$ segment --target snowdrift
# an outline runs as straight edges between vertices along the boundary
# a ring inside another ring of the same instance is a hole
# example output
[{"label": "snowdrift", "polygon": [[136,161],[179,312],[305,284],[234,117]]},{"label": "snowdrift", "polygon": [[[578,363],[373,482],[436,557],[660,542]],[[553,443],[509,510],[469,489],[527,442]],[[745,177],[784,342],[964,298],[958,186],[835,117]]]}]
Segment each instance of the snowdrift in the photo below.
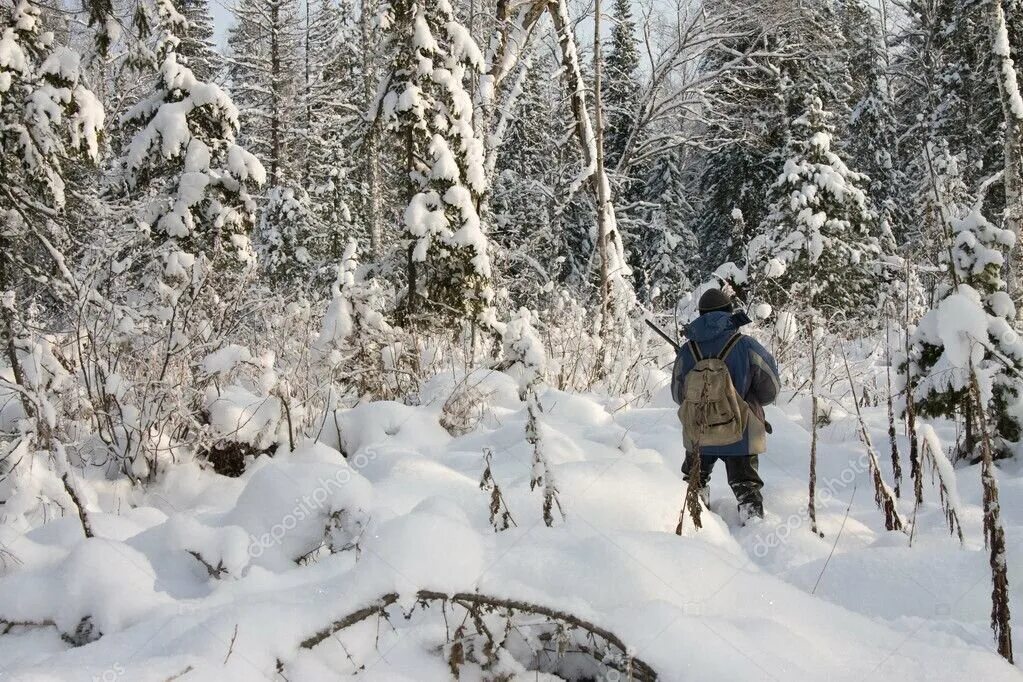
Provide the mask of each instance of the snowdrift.
[{"label": "snowdrift", "polygon": [[[444,379],[427,388],[423,407],[380,402],[337,412],[315,441],[256,458],[239,479],[227,479],[190,464],[177,467],[143,497],[97,480],[89,505],[96,537],[84,540],[76,517],[57,519],[24,533],[2,526],[3,572],[0,581],[0,658],[4,679],[33,680],[333,680],[353,673],[370,680],[451,680],[453,652],[460,656],[462,679],[580,679],[599,671],[605,679],[625,679],[615,666],[588,664],[565,651],[560,665],[541,614],[518,614],[514,632],[485,673],[478,652],[451,648],[459,592],[562,612],[616,637],[662,680],[1018,680],[1021,673],[994,654],[987,625],[990,585],[980,534],[979,476],[973,468],[958,471],[967,545],[948,537],[936,503],[922,509],[913,548],[905,534],[884,532],[851,426],[840,418],[822,435],[818,516],[824,539],[811,534],[804,519],[808,435],[799,398],[770,411],[776,430],[771,453],[762,458],[769,518],[762,524],[741,528],[721,471],[714,477],[712,510],[698,533],[687,523],[684,537],[673,535],[682,495],[678,422],[664,393],[652,406],[627,408],[602,397],[544,391],[543,434],[566,516],[549,529],[541,520],[541,492],[529,490],[531,447],[524,438],[525,412],[512,378],[483,372],[481,418],[468,433],[455,437],[441,426]],[[1015,612],[1019,610],[1023,478],[1010,471],[1002,481]],[[492,474],[515,525],[499,533],[490,525],[490,495],[480,489],[485,449],[492,451]],[[500,628],[509,622],[500,608],[481,617],[485,626]],[[364,608],[373,613],[345,628],[332,626]],[[851,508],[834,555],[828,559],[851,499]],[[868,413],[881,433],[884,415]]]}]

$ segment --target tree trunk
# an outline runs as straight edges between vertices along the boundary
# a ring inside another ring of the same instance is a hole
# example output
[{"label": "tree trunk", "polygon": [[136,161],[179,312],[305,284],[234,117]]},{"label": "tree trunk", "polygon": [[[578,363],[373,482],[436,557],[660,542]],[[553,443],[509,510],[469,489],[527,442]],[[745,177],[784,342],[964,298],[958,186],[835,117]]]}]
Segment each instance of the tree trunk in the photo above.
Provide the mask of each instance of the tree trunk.
[{"label": "tree trunk", "polygon": [[603,68],[601,26],[602,0],[595,0],[594,21],[594,102],[597,215],[597,246],[600,270],[601,328],[601,337],[606,345],[612,325],[610,317],[610,291],[608,259],[608,212],[610,201],[610,188],[606,180],[604,152],[604,123],[602,93]]},{"label": "tree trunk", "polygon": [[[602,307],[601,330],[605,354],[631,352],[608,342],[616,331],[620,339],[630,344],[634,337],[627,315],[635,300],[629,269],[625,261],[624,248],[618,231],[610,184],[603,163],[603,150],[597,139],[586,102],[586,87],[578,60],[578,51],[568,15],[566,0],[550,0],[548,7],[557,34],[570,102],[585,171],[573,184],[571,191],[575,191],[583,182],[591,182],[598,202],[597,246],[600,250]],[[601,375],[611,368],[602,362]],[[599,65],[599,46],[595,59]],[[602,125],[602,117],[598,115],[598,125]]]},{"label": "tree trunk", "polygon": [[808,323],[809,344],[811,363],[810,389],[811,397],[811,441],[809,470],[808,503],[807,510],[812,532],[816,535],[823,537],[817,526],[816,508],[817,456],[819,412],[819,400],[817,392],[817,362],[814,321],[811,314]]},{"label": "tree trunk", "polygon": [[280,95],[279,88],[281,76],[281,60],[279,39],[280,21],[280,5],[274,1],[271,5],[270,58],[271,84],[270,88],[271,104],[271,118],[270,125],[271,131],[270,171],[269,176],[272,185],[279,184],[280,166],[280,161],[282,157],[282,142],[281,131],[282,121]]},{"label": "tree trunk", "polygon": [[991,5],[991,22],[992,42],[1000,96],[1005,123],[1004,148],[1004,182],[1005,201],[1004,224],[1016,237],[1016,243],[1009,252],[1007,263],[1007,291],[1019,308],[1019,267],[1021,227],[1023,220],[1023,157],[1020,150],[1023,145],[1023,100],[1020,96],[1015,66],[1010,53],[1005,16],[1001,0],[992,0]]},{"label": "tree trunk", "polygon": [[[370,259],[378,263],[382,254],[382,242],[381,207],[382,201],[381,178],[379,162],[379,126],[375,120],[370,122],[364,146],[364,159],[367,188],[367,215]],[[374,5],[370,0],[366,0],[362,5],[360,20],[360,31],[363,44],[362,57],[364,109],[368,110],[372,106],[377,85],[376,80],[375,50],[373,45],[372,12]]]},{"label": "tree trunk", "polygon": [[311,173],[311,142],[312,114],[311,105],[312,93],[310,53],[311,43],[311,0],[305,0],[304,61],[304,79],[305,101],[304,113],[305,117],[304,123],[306,144],[303,150],[303,176],[302,185],[304,189],[308,189],[310,185]]}]

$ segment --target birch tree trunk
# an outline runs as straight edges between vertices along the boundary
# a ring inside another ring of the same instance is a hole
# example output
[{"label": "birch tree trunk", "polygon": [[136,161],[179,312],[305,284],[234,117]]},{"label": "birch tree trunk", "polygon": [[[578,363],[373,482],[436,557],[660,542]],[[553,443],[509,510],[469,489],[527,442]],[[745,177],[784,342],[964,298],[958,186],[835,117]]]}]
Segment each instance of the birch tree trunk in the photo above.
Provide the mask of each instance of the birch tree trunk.
[{"label": "birch tree trunk", "polygon": [[[595,132],[586,101],[587,87],[581,71],[576,43],[568,13],[566,0],[550,0],[548,10],[552,17],[559,44],[576,132],[584,166],[583,170],[570,187],[570,192],[576,191],[586,182],[592,183],[598,206],[596,241],[600,251],[602,306],[601,333],[604,344],[603,354],[606,361],[612,355],[629,358],[633,349],[629,347],[635,338],[629,315],[637,303],[631,279],[631,271],[626,262],[623,244],[618,230],[610,183],[603,165],[603,154]],[[599,372],[605,376],[611,367],[605,362]]]},{"label": "birch tree trunk", "polygon": [[[498,156],[509,122],[514,116],[514,108],[528,70],[526,65],[519,65],[522,54],[530,40],[537,23],[547,8],[547,0],[535,0],[521,7],[513,8],[511,0],[498,0],[496,5],[495,26],[487,51],[485,73],[480,76],[479,85],[474,94],[474,104],[476,111],[474,122],[477,127],[477,133],[484,143],[486,180],[485,187],[479,198],[479,211],[481,216],[488,216],[490,200],[493,188]],[[512,82],[507,84],[509,77],[513,77]],[[513,17],[512,9],[517,9]]]}]

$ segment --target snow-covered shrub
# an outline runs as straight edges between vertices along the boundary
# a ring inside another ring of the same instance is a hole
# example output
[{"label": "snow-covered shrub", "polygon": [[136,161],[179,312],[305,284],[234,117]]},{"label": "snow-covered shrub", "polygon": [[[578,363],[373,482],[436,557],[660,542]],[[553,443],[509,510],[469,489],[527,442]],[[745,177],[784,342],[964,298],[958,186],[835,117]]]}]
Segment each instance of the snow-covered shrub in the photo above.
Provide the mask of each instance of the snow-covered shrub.
[{"label": "snow-covered shrub", "polygon": [[543,339],[549,363],[548,372],[552,385],[560,390],[589,390],[597,380],[596,366],[600,358],[599,323],[585,306],[568,291],[563,289],[556,292],[550,305],[544,309]]},{"label": "snow-covered shrub", "polygon": [[350,393],[353,401],[387,398],[400,392],[401,382],[394,376],[405,362],[405,352],[402,347],[401,334],[387,322],[384,313],[391,301],[382,285],[376,279],[364,279],[359,267],[357,243],[350,239],[338,267],[330,301],[313,345],[315,361],[328,372],[331,383],[338,383],[340,395],[331,399],[333,405]]},{"label": "snow-covered shrub", "polygon": [[519,397],[526,405],[527,414],[526,429],[526,440],[532,447],[533,453],[530,489],[541,488],[543,492],[542,516],[547,526],[554,524],[554,508],[564,517],[552,465],[547,455],[542,419],[542,408],[538,394],[547,374],[547,359],[544,346],[533,326],[531,311],[522,307],[502,328],[503,354],[502,368],[517,378],[519,386]]},{"label": "snow-covered shrub", "polygon": [[[86,513],[80,506],[86,502],[71,466],[68,449],[80,434],[81,423],[71,418],[81,400],[78,383],[65,366],[67,362],[55,338],[34,334],[19,324],[14,328],[22,332],[10,341],[9,351],[16,361],[0,375],[0,387],[12,387],[0,392],[9,405],[5,418],[0,424],[0,522],[25,531],[68,510],[80,513],[84,527],[89,528]],[[9,294],[0,303],[0,313],[13,318],[14,296]]]}]

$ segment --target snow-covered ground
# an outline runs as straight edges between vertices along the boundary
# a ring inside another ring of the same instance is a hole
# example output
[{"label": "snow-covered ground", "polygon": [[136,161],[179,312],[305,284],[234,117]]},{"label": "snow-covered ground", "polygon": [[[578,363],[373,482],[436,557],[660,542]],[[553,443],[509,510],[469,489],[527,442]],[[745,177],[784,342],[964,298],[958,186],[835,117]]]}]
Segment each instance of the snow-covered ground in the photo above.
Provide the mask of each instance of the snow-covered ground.
[{"label": "snow-covered ground", "polygon": [[[914,538],[884,530],[852,419],[836,417],[820,441],[818,522],[824,538],[811,534],[805,512],[809,441],[806,399],[787,396],[767,412],[776,432],[761,463],[768,516],[764,523],[741,528],[722,467],[712,482],[712,510],[698,533],[687,518],[684,537],[674,535],[682,493],[679,423],[665,390],[648,406],[546,390],[541,435],[554,469],[564,515],[549,529],[542,520],[542,492],[529,490],[532,450],[524,436],[526,415],[513,380],[497,372],[478,372],[466,381],[477,389],[478,422],[468,434],[453,438],[440,424],[441,406],[455,382],[449,377],[428,385],[421,408],[378,402],[339,412],[326,421],[318,442],[257,460],[239,480],[218,477],[193,465],[181,465],[145,494],[112,483],[91,483],[94,538],[85,541],[77,517],[66,516],[29,531],[0,527],[4,564],[0,587],[0,620],[20,624],[0,627],[0,680],[328,680],[357,671],[366,680],[443,680],[452,678],[442,647],[457,623],[446,625],[438,606],[414,609],[417,591],[475,592],[563,610],[615,633],[665,680],[1018,680],[1021,672],[996,656],[989,626],[990,579],[983,539],[978,468],[957,470],[966,545],[949,536],[930,475]],[[1023,471],[1008,462],[1000,476],[1014,614],[1023,614]],[[392,592],[400,596],[388,619],[370,618],[308,649],[300,643],[337,620]],[[488,519],[490,495],[479,488],[486,448],[492,450],[493,474],[516,525],[496,533]],[[887,459],[884,409],[866,410],[883,460]],[[550,679],[505,662],[506,679]],[[851,501],[851,508],[830,564],[823,570]],[[466,664],[462,679],[479,679]],[[912,512],[904,492],[901,511]]]}]

